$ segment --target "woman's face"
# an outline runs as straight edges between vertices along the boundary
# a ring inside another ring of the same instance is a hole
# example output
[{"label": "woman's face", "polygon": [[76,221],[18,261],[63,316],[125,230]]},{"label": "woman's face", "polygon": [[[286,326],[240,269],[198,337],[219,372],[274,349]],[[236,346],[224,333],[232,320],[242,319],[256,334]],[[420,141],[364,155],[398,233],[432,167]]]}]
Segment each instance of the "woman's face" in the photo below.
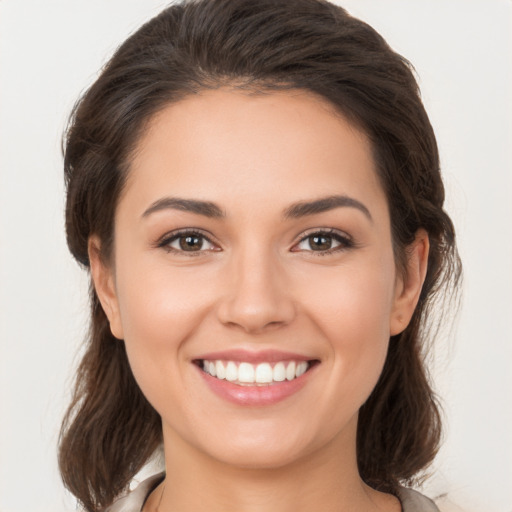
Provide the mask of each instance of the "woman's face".
[{"label": "woman's face", "polygon": [[[358,411],[376,384],[384,364],[390,335],[403,330],[415,305],[417,293],[396,274],[387,201],[377,177],[367,138],[322,100],[301,91],[252,94],[222,89],[194,95],[164,109],[153,119],[138,146],[115,217],[115,246],[112,265],[104,268],[91,249],[93,277],[115,335],[124,340],[133,373],[144,394],[162,417],[165,441],[185,452],[205,455],[230,464],[247,467],[278,467],[332,446],[354,451]],[[414,254],[424,259],[427,243],[424,239]]]}]

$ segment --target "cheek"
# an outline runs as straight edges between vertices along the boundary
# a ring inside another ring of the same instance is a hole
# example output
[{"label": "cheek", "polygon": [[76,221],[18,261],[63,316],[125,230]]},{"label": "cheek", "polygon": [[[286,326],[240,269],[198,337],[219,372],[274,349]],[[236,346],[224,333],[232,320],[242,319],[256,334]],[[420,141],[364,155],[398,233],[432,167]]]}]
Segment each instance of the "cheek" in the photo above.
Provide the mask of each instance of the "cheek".
[{"label": "cheek", "polygon": [[389,262],[376,261],[358,270],[334,272],[324,279],[317,279],[315,289],[310,292],[307,305],[309,316],[315,323],[317,328],[328,342],[329,357],[327,359],[332,365],[331,379],[328,385],[329,393],[324,394],[353,405],[347,409],[358,409],[365,401],[375,386],[380,375],[386,358],[390,335],[390,322],[394,293],[394,266],[392,258]]},{"label": "cheek", "polygon": [[201,322],[201,317],[207,309],[205,290],[198,289],[199,283],[188,277],[186,272],[181,271],[177,276],[175,272],[145,266],[143,275],[137,271],[137,265],[131,265],[129,271],[120,267],[117,273],[119,286],[117,290],[125,343],[131,367],[135,377],[143,391],[149,398],[154,394],[159,382],[171,382],[180,378],[182,368],[180,363],[186,360],[186,351],[189,346],[188,342]]},{"label": "cheek", "polygon": [[356,349],[380,343],[383,339],[388,341],[390,333],[390,320],[393,307],[395,274],[393,259],[389,258],[372,259],[363,265],[354,265],[316,273],[316,276],[303,283],[302,294],[307,307],[321,328],[326,331],[327,338],[335,344],[349,345],[354,344]]},{"label": "cheek", "polygon": [[119,285],[117,291],[122,322],[127,340],[151,333],[151,337],[143,336],[147,342],[156,343],[161,341],[167,344],[172,340],[179,331],[193,325],[205,299],[205,290],[191,268],[184,268],[177,271],[171,267],[152,262],[148,263],[136,261],[131,265],[120,266],[116,274]]}]

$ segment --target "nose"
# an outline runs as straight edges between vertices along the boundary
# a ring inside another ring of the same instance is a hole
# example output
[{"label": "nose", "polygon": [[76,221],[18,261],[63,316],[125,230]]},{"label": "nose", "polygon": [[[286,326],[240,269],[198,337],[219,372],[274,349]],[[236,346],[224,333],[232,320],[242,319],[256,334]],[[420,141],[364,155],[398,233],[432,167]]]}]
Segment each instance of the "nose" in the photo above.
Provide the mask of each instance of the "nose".
[{"label": "nose", "polygon": [[249,250],[234,256],[229,266],[228,288],[218,306],[217,311],[218,318],[224,325],[242,330],[248,333],[257,334],[289,324],[294,318],[296,314],[296,308],[291,295],[291,289],[287,281],[285,272],[276,255],[272,255],[270,250]]}]

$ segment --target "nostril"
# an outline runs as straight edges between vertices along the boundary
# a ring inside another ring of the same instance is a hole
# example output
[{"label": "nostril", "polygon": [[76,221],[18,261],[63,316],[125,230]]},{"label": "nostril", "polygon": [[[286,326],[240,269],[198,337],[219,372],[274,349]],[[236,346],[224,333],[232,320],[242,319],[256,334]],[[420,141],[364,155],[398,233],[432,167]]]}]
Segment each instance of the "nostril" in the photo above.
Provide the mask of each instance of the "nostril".
[{"label": "nostril", "polygon": [[265,298],[251,295],[247,289],[242,296],[235,297],[220,304],[217,313],[219,321],[228,327],[240,329],[247,333],[258,333],[280,328],[285,325],[289,324],[295,317],[295,309],[293,304],[287,297],[269,297]]}]

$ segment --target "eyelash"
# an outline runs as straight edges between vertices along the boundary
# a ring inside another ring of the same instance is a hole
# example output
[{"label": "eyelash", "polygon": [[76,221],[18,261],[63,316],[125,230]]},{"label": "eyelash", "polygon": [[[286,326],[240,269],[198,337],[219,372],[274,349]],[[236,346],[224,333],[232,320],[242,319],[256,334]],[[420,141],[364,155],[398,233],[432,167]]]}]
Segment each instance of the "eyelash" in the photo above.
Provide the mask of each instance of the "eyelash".
[{"label": "eyelash", "polygon": [[[189,228],[185,228],[166,234],[155,244],[157,248],[162,248],[168,252],[182,255],[193,256],[199,256],[205,252],[215,252],[220,250],[207,234],[198,229]],[[309,252],[316,256],[324,256],[350,249],[356,246],[354,241],[347,235],[333,228],[326,229],[316,229],[302,235],[300,239],[292,248],[292,252]],[[183,237],[196,237],[202,240],[202,244],[206,242],[218,248],[215,249],[203,249],[188,251],[171,247],[172,243]],[[312,249],[308,250],[294,248],[305,242],[313,236],[330,238],[340,245],[324,250],[316,251]]]},{"label": "eyelash", "polygon": [[338,243],[339,245],[326,250],[315,251],[311,249],[311,250],[291,250],[294,252],[309,252],[316,256],[324,256],[350,249],[355,247],[355,244],[351,237],[333,228],[326,229],[315,229],[301,236],[299,242],[294,245],[294,248],[311,238],[315,236],[320,237],[327,237]]},{"label": "eyelash", "polygon": [[[213,245],[217,245],[212,241],[210,237],[200,230],[191,228],[185,228],[167,234],[158,241],[156,245],[158,248],[162,248],[168,252],[182,255],[193,256],[199,256],[206,251],[201,249],[196,251],[186,251],[172,247],[169,245],[183,237],[196,237]],[[216,251],[220,249],[207,249],[207,251]]]}]

